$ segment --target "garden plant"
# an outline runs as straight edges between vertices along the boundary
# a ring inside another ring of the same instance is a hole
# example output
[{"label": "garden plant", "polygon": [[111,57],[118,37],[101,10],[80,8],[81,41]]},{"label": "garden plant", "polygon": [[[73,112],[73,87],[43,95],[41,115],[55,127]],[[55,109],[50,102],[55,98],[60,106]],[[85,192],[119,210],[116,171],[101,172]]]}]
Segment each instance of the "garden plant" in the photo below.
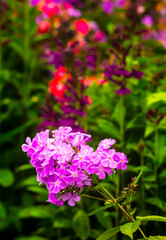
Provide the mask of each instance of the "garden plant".
[{"label": "garden plant", "polygon": [[166,239],[166,110],[166,0],[137,0],[0,0],[0,131],[1,156],[0,173],[0,239],[19,240],[103,240],[110,239],[117,240],[138,239],[161,240]]}]

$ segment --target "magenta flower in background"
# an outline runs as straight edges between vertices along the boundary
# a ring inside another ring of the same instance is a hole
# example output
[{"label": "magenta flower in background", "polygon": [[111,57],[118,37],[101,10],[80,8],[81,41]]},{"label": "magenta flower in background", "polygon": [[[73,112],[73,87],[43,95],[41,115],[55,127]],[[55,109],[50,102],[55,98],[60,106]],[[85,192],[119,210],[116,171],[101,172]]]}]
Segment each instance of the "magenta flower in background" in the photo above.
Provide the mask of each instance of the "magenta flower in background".
[{"label": "magenta flower in background", "polygon": [[114,9],[114,5],[112,1],[106,0],[108,1],[103,1],[102,6],[102,8],[104,11],[105,12],[108,14],[111,14],[112,13]]},{"label": "magenta flower in background", "polygon": [[147,27],[151,27],[153,24],[153,18],[149,15],[144,16],[141,20],[141,23],[147,26]]},{"label": "magenta flower in background", "polygon": [[30,3],[28,3],[32,6],[36,6],[40,1],[41,0],[30,0]]}]

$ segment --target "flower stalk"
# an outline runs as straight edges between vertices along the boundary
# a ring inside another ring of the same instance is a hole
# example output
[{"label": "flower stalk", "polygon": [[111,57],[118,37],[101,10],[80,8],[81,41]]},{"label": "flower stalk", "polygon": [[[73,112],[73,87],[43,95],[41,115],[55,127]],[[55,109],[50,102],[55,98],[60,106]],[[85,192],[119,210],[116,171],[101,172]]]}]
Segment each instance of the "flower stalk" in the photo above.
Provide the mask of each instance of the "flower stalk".
[{"label": "flower stalk", "polygon": [[[118,203],[116,199],[106,190],[108,189],[106,189],[99,183],[98,182],[99,185],[109,196],[117,206],[117,207],[121,209],[125,216],[129,217],[128,218],[131,222],[135,222],[135,220],[131,213],[130,214],[123,208],[124,207],[119,204],[121,203]],[[140,227],[138,228],[144,239],[148,239],[147,238]]]}]

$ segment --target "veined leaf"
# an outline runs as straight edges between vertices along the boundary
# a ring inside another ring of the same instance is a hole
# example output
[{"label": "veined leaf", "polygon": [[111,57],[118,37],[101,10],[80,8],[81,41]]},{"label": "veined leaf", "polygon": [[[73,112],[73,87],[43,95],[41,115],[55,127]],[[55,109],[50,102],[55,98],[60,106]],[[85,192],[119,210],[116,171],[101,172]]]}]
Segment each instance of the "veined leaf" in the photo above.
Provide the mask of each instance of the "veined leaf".
[{"label": "veined leaf", "polygon": [[102,233],[96,240],[108,240],[109,239],[120,231],[120,227],[118,226],[119,227],[111,228]]},{"label": "veined leaf", "polygon": [[73,219],[73,227],[76,234],[80,239],[84,240],[88,239],[88,237],[90,233],[90,223],[89,218],[86,213],[82,210],[79,210],[75,215]]},{"label": "veined leaf", "polygon": [[91,216],[96,215],[98,213],[102,212],[107,209],[115,205],[114,203],[112,204],[108,203],[109,205],[101,207],[95,210],[94,210],[88,214],[86,215]]},{"label": "veined leaf", "polygon": [[18,172],[31,169],[34,168],[31,164],[26,164],[22,165],[16,169],[16,172]]},{"label": "veined leaf", "polygon": [[133,240],[133,234],[138,228],[140,224],[140,221],[136,221],[134,222],[130,222],[125,224],[121,226],[120,225],[120,229],[121,233],[128,236]]},{"label": "veined leaf", "polygon": [[41,219],[46,218],[50,218],[51,213],[48,208],[46,208],[42,206],[34,206],[26,208],[25,208],[20,211],[19,213],[19,217],[22,218],[43,218]]},{"label": "veined leaf", "polygon": [[135,185],[138,183],[139,179],[141,176],[143,172],[144,168],[143,168],[140,172],[138,176],[137,176],[135,180],[132,184]]},{"label": "veined leaf", "polygon": [[0,169],[0,185],[4,187],[8,187],[12,185],[14,181],[14,176],[12,172],[8,169]]},{"label": "veined leaf", "polygon": [[155,103],[162,102],[166,103],[166,92],[156,92],[158,93],[154,93],[148,96],[147,103],[147,107],[149,107]]}]

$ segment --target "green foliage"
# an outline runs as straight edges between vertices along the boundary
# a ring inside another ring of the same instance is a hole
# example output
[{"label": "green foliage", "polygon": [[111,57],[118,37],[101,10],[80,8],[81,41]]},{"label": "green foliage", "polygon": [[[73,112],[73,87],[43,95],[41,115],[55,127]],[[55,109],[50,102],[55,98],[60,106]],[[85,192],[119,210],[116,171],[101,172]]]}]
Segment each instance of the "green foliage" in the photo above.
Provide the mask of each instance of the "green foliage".
[{"label": "green foliage", "polygon": [[139,228],[140,222],[141,221],[135,221],[137,222],[133,222],[127,223],[123,225],[113,228],[111,228],[106,231],[100,235],[97,239],[98,240],[108,240],[112,237],[119,232],[121,232],[123,234],[129,236],[132,240],[133,238],[133,233]]},{"label": "green foliage", "polygon": [[143,217],[137,216],[137,219],[141,221],[155,221],[166,222],[166,217],[159,216],[153,215],[151,216],[147,216]]},{"label": "green foliage", "polygon": [[125,225],[120,226],[120,229],[121,233],[128,236],[133,240],[133,234],[138,228],[140,224],[140,221],[138,221],[134,222],[132,224],[132,222],[124,224]]},{"label": "green foliage", "polygon": [[108,240],[109,239],[120,231],[120,227],[118,226],[119,227],[111,228],[101,234],[97,239],[98,240]]},{"label": "green foliage", "polygon": [[74,230],[76,234],[80,239],[84,240],[88,239],[88,237],[90,233],[90,223],[89,219],[87,215],[83,210],[79,210],[74,216],[73,218],[73,222],[72,222]]},{"label": "green foliage", "polygon": [[[28,1],[6,0],[8,7],[2,15],[0,6],[0,131],[1,156],[0,163],[0,239],[29,240],[42,240],[51,239],[63,240],[96,239],[100,240],[133,238],[133,233],[136,240],[140,236],[137,232],[140,220],[149,240],[165,240],[166,236],[150,236],[159,234],[164,235],[165,231],[165,215],[166,207],[165,198],[166,176],[166,115],[166,94],[165,82],[166,50],[161,44],[151,40],[145,42],[141,36],[132,32],[134,12],[128,12],[128,18],[124,18],[126,9],[115,9],[114,13],[107,15],[99,8],[94,6],[91,12],[91,5],[95,5],[95,1],[86,0],[84,5],[88,4],[83,11],[82,17],[92,21],[96,21],[99,26],[105,33],[108,40],[104,43],[93,42],[91,46],[96,48],[99,57],[98,68],[95,72],[87,71],[88,76],[104,73],[104,59],[108,65],[114,63],[118,65],[119,61],[108,50],[113,49],[122,59],[126,48],[131,45],[126,61],[126,68],[131,72],[133,67],[145,73],[140,80],[133,78],[127,79],[127,87],[131,90],[131,94],[125,94],[123,106],[120,97],[116,92],[119,86],[110,81],[105,85],[98,85],[94,84],[86,89],[86,94],[91,97],[92,103],[86,108],[86,118],[81,121],[93,138],[92,147],[96,148],[99,141],[105,138],[115,138],[116,142],[115,147],[118,151],[122,151],[127,155],[129,163],[126,171],[120,174],[120,190],[130,182],[132,177],[138,175],[134,183],[137,187],[133,200],[132,207],[138,217],[135,223],[130,222],[125,224],[123,214],[119,214],[118,221],[121,226],[117,226],[117,213],[114,204],[107,201],[104,207],[100,201],[84,198],[73,208],[66,206],[60,208],[49,203],[45,203],[48,198],[48,191],[44,185],[39,186],[34,168],[30,165],[29,160],[22,151],[21,147],[27,136],[33,137],[39,124],[40,108],[43,104],[48,91],[48,86],[50,79],[49,71],[55,68],[44,63],[42,57],[44,45],[50,42],[51,34],[36,34],[37,27],[36,20],[37,12],[28,5]],[[119,53],[113,45],[113,38],[120,34],[119,25],[131,30],[126,39],[122,37],[119,43],[120,49]],[[116,173],[102,182],[103,186],[111,193],[117,192]],[[155,1],[150,1],[145,4],[146,12],[150,9],[155,9]],[[61,113],[60,105],[54,105],[54,111]],[[142,25],[137,23],[137,32],[142,31]],[[155,113],[149,119],[148,111]],[[123,125],[121,125],[122,113],[123,111]],[[160,222],[156,227],[154,221]],[[56,42],[51,40],[55,48]],[[126,234],[122,238],[121,233]],[[121,135],[123,129],[123,140]],[[92,191],[95,197],[96,192]]]},{"label": "green foliage", "polygon": [[12,172],[8,169],[0,169],[0,185],[4,187],[8,187],[12,185],[14,182],[14,177]]},{"label": "green foliage", "polygon": [[97,214],[98,213],[102,212],[111,207],[115,205],[115,203],[110,204],[108,201],[108,205],[103,207],[98,208],[95,210],[94,210],[88,214],[88,216],[92,216]]}]

